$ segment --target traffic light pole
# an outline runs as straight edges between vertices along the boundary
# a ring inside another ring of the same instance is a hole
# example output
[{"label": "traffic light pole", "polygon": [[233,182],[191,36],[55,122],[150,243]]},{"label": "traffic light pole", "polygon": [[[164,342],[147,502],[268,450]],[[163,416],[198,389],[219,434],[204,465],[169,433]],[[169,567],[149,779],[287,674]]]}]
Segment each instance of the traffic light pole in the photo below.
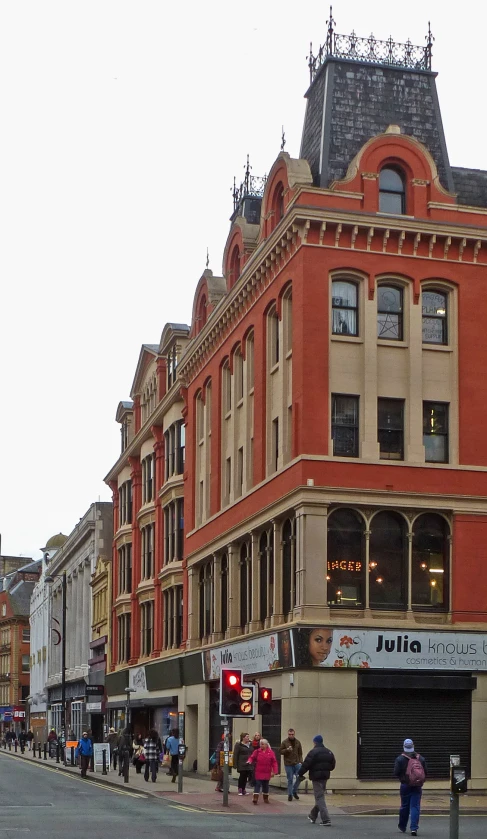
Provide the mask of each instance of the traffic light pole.
[{"label": "traffic light pole", "polygon": [[459,839],[459,796],[452,791],[451,791],[450,795],[449,828],[449,839]]},{"label": "traffic light pole", "polygon": [[223,806],[229,807],[229,799],[228,801],[229,793],[229,725],[227,717],[221,717],[222,723],[224,727],[224,748],[223,752],[224,756],[223,773]]}]

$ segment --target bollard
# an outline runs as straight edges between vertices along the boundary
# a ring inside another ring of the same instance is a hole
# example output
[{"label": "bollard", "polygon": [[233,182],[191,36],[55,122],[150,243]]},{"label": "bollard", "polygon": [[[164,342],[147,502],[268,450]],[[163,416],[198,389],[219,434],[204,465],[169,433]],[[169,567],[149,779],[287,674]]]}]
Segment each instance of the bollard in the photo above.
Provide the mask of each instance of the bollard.
[{"label": "bollard", "polygon": [[10,752],[12,749],[12,743],[10,739],[9,738],[8,746]]},{"label": "bollard", "polygon": [[75,767],[75,750],[73,746],[72,745],[70,749],[71,753],[71,757],[70,760],[71,762],[71,766]]},{"label": "bollard", "polygon": [[90,758],[89,771],[93,772],[95,771],[94,762],[94,753],[93,753]]},{"label": "bollard", "polygon": [[124,772],[123,770],[124,778],[124,783],[128,783],[129,781],[129,765],[130,759],[128,750],[125,750],[123,754],[123,764]]},{"label": "bollard", "polygon": [[18,750],[18,742],[19,741],[15,740],[14,745],[14,750],[16,754]]},{"label": "bollard", "polygon": [[61,762],[64,764],[62,765],[66,765],[65,752],[65,748],[63,744],[61,747]]},{"label": "bollard", "polygon": [[44,760],[47,760],[47,743],[44,743]]},{"label": "bollard", "polygon": [[305,794],[308,794],[308,779],[306,779],[305,784]]},{"label": "bollard", "polygon": [[107,775],[107,762],[106,749],[102,749],[102,775]]},{"label": "bollard", "polygon": [[56,745],[56,763],[59,763],[60,761],[60,746],[58,742]]}]

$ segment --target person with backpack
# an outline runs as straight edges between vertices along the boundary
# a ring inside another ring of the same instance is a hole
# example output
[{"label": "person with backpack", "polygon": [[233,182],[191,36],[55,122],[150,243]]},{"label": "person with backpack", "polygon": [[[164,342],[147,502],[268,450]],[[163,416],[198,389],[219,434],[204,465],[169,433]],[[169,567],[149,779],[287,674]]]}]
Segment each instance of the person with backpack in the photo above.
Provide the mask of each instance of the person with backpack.
[{"label": "person with backpack", "polygon": [[413,741],[408,738],[403,742],[403,752],[395,759],[394,774],[400,781],[400,794],[401,802],[398,827],[402,833],[406,833],[408,823],[410,819],[411,836],[417,836],[418,831],[422,790],[427,773],[426,760],[415,750]]}]

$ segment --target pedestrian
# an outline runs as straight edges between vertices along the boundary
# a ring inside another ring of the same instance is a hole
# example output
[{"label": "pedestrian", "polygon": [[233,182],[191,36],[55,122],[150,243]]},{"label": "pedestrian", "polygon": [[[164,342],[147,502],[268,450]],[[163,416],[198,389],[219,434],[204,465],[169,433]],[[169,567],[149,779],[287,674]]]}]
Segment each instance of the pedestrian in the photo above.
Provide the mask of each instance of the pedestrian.
[{"label": "pedestrian", "polygon": [[284,758],[284,763],[287,779],[288,801],[292,801],[293,799],[300,800],[297,791],[301,780],[298,775],[303,759],[302,745],[295,735],[295,730],[291,728],[288,731],[288,736],[281,744],[279,752]]},{"label": "pedestrian", "polygon": [[269,782],[273,775],[277,774],[278,770],[278,765],[275,755],[268,742],[265,738],[261,738],[260,743],[260,748],[253,751],[249,759],[248,763],[254,766],[254,770],[255,782],[253,798],[253,804],[257,806],[261,788],[262,790],[264,803],[269,803]]},{"label": "pedestrian", "polygon": [[178,775],[179,751],[179,730],[176,728],[171,731],[170,736],[166,739],[165,746],[166,752],[171,756],[171,761],[170,770],[168,774],[172,775],[172,782],[175,783]]},{"label": "pedestrian", "polygon": [[147,783],[149,780],[149,772],[151,775],[151,780],[155,783],[157,779],[158,763],[159,757],[158,738],[158,734],[156,730],[152,729],[148,732],[148,736],[144,741],[145,763],[144,779]]},{"label": "pedestrian", "polygon": [[258,733],[255,733],[251,742],[252,749],[255,751],[256,749],[260,748],[260,746],[261,734],[257,732]]},{"label": "pedestrian", "polygon": [[52,728],[49,733],[47,739],[49,743],[57,741],[57,736],[55,728]]},{"label": "pedestrian", "polygon": [[34,739],[34,734],[33,732],[30,728],[27,733],[27,737],[28,749],[30,752],[32,749],[32,743]]},{"label": "pedestrian", "polygon": [[19,735],[19,742],[20,744],[21,752],[24,753],[26,744],[27,742],[27,735],[25,731],[26,730],[22,730]]},{"label": "pedestrian", "polygon": [[134,736],[132,747],[132,760],[136,770],[136,774],[141,774],[142,769],[145,764],[144,739],[140,733],[139,733]]},{"label": "pedestrian", "polygon": [[91,758],[93,754],[93,748],[92,741],[89,739],[87,731],[83,732],[82,737],[77,746],[77,751],[80,758],[81,777],[86,778],[90,763]]},{"label": "pedestrian", "polygon": [[394,774],[400,781],[400,796],[401,802],[398,827],[401,832],[406,833],[408,822],[410,820],[411,835],[416,837],[418,832],[422,789],[427,773],[426,760],[415,750],[413,741],[407,737],[403,744],[403,752],[395,759]]},{"label": "pedestrian", "polygon": [[313,748],[307,755],[298,773],[301,779],[307,771],[309,774],[309,778],[313,785],[313,791],[315,800],[315,804],[308,817],[309,822],[315,823],[319,812],[321,819],[321,824],[330,826],[331,822],[325,800],[326,785],[330,776],[330,772],[334,770],[336,764],[333,752],[324,746],[323,737],[318,734],[313,739]]},{"label": "pedestrian", "polygon": [[128,763],[130,758],[131,744],[132,742],[129,729],[125,727],[119,737],[117,746],[118,750],[119,766],[119,770],[118,775],[120,776],[125,774],[126,770],[128,774]]},{"label": "pedestrian", "polygon": [[238,786],[238,795],[247,795],[246,786],[253,772],[247,763],[253,752],[250,741],[250,737],[248,733],[241,733],[239,742],[236,743],[233,752],[233,766],[239,771]]},{"label": "pedestrian", "polygon": [[113,761],[113,768],[115,771],[117,767],[118,745],[118,740],[119,738],[113,727],[110,727],[109,732],[105,740],[105,742],[109,745],[110,749],[110,760]]}]

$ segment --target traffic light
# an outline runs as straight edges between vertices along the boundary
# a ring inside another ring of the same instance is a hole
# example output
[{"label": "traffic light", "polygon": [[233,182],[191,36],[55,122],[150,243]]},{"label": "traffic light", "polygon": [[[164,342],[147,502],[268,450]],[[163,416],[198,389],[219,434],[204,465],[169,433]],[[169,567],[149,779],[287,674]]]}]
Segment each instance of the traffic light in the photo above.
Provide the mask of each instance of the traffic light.
[{"label": "traffic light", "polygon": [[272,711],[272,689],[265,687],[259,687],[259,692],[258,711],[260,715],[269,715]]},{"label": "traffic light", "polygon": [[242,678],[242,671],[239,669],[222,669],[220,677],[220,716],[251,718],[255,716],[255,699],[254,686],[243,683]]}]

